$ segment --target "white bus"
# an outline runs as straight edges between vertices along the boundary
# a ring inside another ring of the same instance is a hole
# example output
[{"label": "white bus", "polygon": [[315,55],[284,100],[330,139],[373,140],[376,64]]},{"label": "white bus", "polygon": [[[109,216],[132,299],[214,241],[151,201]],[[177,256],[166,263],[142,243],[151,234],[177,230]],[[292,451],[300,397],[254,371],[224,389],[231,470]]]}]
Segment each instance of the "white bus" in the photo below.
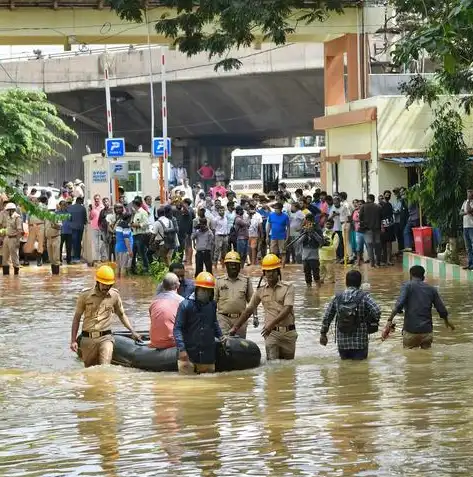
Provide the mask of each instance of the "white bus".
[{"label": "white bus", "polygon": [[320,188],[320,155],[323,147],[286,147],[284,148],[247,149],[237,149],[232,152],[231,159],[231,178],[230,185],[232,190],[238,195],[250,195],[254,193],[267,193],[278,190],[279,183],[284,182],[288,190],[292,192],[299,188],[303,188],[306,183],[310,181]]}]

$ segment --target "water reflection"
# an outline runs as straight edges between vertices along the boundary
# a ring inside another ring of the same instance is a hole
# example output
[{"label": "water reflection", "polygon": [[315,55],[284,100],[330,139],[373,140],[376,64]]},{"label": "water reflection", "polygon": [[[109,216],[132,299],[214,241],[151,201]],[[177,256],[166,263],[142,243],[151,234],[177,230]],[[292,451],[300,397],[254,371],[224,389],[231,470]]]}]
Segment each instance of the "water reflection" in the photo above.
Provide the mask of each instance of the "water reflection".
[{"label": "water reflection", "polygon": [[[370,359],[360,363],[340,362],[333,339],[325,349],[317,344],[322,310],[334,289],[305,290],[298,267],[287,267],[283,277],[296,285],[296,318],[299,335],[295,362],[272,363],[251,371],[185,378],[172,374],[155,374],[117,367],[106,367],[84,370],[67,348],[75,299],[81,288],[94,285],[91,270],[71,267],[53,279],[45,272],[26,272],[18,278],[1,278],[0,315],[2,330],[0,337],[0,473],[2,477],[87,475],[126,476],[226,476],[235,475],[374,476],[471,475],[473,429],[470,406],[473,400],[471,343],[473,339],[473,289],[468,285],[442,281],[438,284],[457,329],[453,334],[445,329],[441,320],[435,320],[435,340],[431,351],[402,350],[400,327],[391,339],[382,344],[376,336],[370,343]],[[127,310],[137,329],[148,327],[147,307],[156,287],[148,280],[122,279],[118,285]],[[365,268],[364,275],[386,318],[404,275],[397,269],[374,271]],[[248,336],[265,349],[259,331],[250,327]],[[113,327],[122,328],[117,319]],[[255,280],[260,271],[253,269]]]}]

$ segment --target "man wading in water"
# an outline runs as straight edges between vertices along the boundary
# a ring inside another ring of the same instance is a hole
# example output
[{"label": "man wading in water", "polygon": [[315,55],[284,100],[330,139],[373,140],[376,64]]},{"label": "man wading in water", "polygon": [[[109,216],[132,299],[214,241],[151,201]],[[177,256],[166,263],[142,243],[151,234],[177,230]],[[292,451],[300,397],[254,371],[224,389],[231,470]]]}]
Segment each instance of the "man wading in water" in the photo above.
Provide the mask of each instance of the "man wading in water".
[{"label": "man wading in water", "polygon": [[346,273],[346,290],[333,298],[325,312],[320,333],[320,344],[326,346],[328,341],[327,334],[333,320],[336,319],[336,326],[335,339],[341,359],[362,360],[367,358],[368,350],[369,334],[377,332],[381,313],[380,308],[367,292],[360,290],[362,279],[360,271],[353,270]]},{"label": "man wading in water", "polygon": [[448,312],[436,288],[424,282],[425,274],[425,269],[421,266],[417,265],[410,268],[410,281],[406,282],[402,285],[400,295],[388,320],[381,339],[385,340],[388,336],[392,326],[394,317],[404,311],[403,340],[403,347],[411,349],[416,348],[427,349],[432,347],[433,337],[432,306],[434,306],[440,316],[444,321],[447,328],[454,330],[454,326],[448,319]]},{"label": "man wading in water", "polygon": [[114,340],[111,329],[113,314],[115,313],[123,324],[131,333],[132,337],[136,340],[142,339],[133,329],[125,313],[119,292],[113,286],[115,282],[115,275],[113,269],[108,266],[101,266],[96,273],[96,284],[94,288],[88,288],[82,291],[77,301],[71,332],[71,342],[70,347],[72,351],[77,353],[79,348],[77,337],[82,315],[84,315],[82,334],[80,345],[81,357],[86,367],[111,363],[113,352]]}]

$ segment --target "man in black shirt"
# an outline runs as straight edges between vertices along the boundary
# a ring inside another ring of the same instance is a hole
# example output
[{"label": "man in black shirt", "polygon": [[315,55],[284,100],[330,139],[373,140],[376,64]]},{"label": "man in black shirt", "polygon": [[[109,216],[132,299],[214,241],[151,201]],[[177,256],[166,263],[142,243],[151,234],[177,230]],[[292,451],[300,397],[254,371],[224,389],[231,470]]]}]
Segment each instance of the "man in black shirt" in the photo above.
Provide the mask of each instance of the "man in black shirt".
[{"label": "man in black shirt", "polygon": [[392,327],[392,321],[397,314],[404,312],[403,339],[403,344],[404,348],[418,348],[427,349],[431,347],[433,339],[432,306],[434,306],[441,318],[445,320],[445,325],[453,331],[455,326],[448,320],[448,312],[436,288],[424,282],[425,274],[425,269],[421,266],[417,265],[410,268],[410,281],[406,282],[402,285],[400,295],[389,318],[385,329],[382,336],[383,340],[387,338]]}]

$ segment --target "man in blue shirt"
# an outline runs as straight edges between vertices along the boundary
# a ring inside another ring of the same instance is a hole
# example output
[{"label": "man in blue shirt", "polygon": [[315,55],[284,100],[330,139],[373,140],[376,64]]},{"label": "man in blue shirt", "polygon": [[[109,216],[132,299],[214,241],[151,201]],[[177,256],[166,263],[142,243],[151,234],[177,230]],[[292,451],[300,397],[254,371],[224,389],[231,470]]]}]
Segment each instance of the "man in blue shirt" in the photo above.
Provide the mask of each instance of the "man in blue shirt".
[{"label": "man in blue shirt", "polygon": [[66,260],[67,264],[71,264],[72,256],[72,230],[70,221],[68,217],[67,206],[66,200],[61,200],[59,203],[59,209],[57,212],[57,214],[65,217],[62,220],[61,235],[60,250],[60,254],[59,258],[62,263],[64,243],[66,247]]},{"label": "man in blue shirt", "polygon": [[268,216],[267,232],[267,236],[270,243],[270,252],[280,257],[283,268],[285,264],[285,256],[286,242],[290,233],[290,221],[288,215],[282,212],[283,206],[280,202],[273,205],[274,211]]},{"label": "man in blue shirt", "polygon": [[[184,298],[188,298],[195,290],[194,281],[185,277],[185,268],[183,263],[173,262],[169,267],[169,272],[177,275],[179,279],[180,285],[177,292],[180,296]],[[156,290],[156,294],[163,292],[162,284],[160,284]]]},{"label": "man in blue shirt", "polygon": [[201,272],[195,279],[196,292],[188,298],[181,302],[177,311],[176,321],[174,327],[174,338],[179,352],[178,363],[178,369],[181,374],[190,374],[211,373],[215,372],[216,352],[215,338],[222,339],[222,333],[217,318],[217,310],[214,298],[215,278],[209,272]]}]

